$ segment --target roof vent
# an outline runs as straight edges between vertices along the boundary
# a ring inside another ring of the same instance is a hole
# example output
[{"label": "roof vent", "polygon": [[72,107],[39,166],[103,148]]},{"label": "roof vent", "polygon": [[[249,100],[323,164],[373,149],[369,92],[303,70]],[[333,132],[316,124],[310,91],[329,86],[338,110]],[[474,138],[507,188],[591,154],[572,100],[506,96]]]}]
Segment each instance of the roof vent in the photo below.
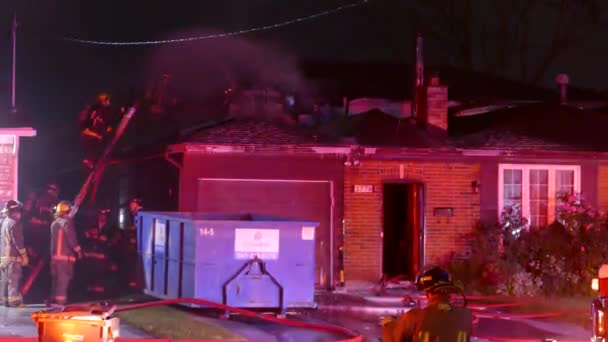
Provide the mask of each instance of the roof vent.
[{"label": "roof vent", "polygon": [[558,74],[555,79],[555,82],[559,85],[560,89],[560,103],[562,104],[566,104],[567,102],[567,87],[569,83],[569,76],[566,74]]}]

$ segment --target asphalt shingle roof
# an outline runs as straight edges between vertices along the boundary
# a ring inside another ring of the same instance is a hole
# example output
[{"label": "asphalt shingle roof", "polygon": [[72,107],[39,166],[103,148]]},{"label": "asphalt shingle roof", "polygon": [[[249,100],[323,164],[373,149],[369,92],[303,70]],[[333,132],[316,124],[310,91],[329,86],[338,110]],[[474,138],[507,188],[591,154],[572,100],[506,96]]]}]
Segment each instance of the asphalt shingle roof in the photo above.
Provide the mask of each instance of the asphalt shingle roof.
[{"label": "asphalt shingle roof", "polygon": [[523,150],[533,150],[608,151],[608,141],[605,137],[608,130],[608,113],[589,110],[582,110],[569,106],[555,104],[539,103],[507,109],[499,110],[490,113],[460,118],[451,118],[450,123],[450,141],[454,146],[466,148],[489,148]]},{"label": "asphalt shingle roof", "polygon": [[225,145],[313,145],[334,144],[338,142],[315,131],[268,120],[240,119],[233,119],[217,126],[203,129],[198,132],[193,134],[187,141],[193,143]]},{"label": "asphalt shingle roof", "polygon": [[290,126],[275,121],[246,119],[234,119],[216,126],[202,129],[186,140],[193,143],[227,145],[348,145],[347,139],[356,144],[379,147],[501,149],[507,150],[584,151],[608,151],[608,141],[605,137],[608,127],[608,114],[555,104],[539,103],[510,108],[473,116],[451,118],[449,124],[449,136],[437,130],[431,130],[408,119],[399,119],[377,110],[328,122],[322,123],[314,129]]}]

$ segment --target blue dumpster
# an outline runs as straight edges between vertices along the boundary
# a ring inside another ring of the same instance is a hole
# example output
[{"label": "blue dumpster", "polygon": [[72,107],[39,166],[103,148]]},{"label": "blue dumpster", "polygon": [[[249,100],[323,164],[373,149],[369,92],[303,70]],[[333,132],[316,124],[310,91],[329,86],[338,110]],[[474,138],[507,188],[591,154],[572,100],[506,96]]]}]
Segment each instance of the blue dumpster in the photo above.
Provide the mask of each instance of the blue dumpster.
[{"label": "blue dumpster", "polygon": [[222,214],[175,212],[139,212],[138,217],[138,251],[142,261],[145,279],[145,293],[160,298],[198,298],[244,308],[278,308],[284,312],[286,308],[314,307],[315,237],[318,222],[292,220],[249,214]]}]

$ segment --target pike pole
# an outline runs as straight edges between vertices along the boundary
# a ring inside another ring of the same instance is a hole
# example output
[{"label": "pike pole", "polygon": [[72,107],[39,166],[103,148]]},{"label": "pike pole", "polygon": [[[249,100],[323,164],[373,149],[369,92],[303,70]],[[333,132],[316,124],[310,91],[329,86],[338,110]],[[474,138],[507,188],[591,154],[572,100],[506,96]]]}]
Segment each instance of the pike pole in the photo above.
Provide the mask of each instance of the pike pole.
[{"label": "pike pole", "polygon": [[123,134],[129,122],[137,110],[138,105],[136,104],[129,108],[126,114],[122,118],[117,129],[115,134],[109,144],[105,148],[103,152],[94,166],[93,170],[89,174],[85,182],[74,200],[69,216],[72,218],[76,215],[80,206],[86,197],[90,185],[97,182],[105,169],[108,159],[116,143]]}]

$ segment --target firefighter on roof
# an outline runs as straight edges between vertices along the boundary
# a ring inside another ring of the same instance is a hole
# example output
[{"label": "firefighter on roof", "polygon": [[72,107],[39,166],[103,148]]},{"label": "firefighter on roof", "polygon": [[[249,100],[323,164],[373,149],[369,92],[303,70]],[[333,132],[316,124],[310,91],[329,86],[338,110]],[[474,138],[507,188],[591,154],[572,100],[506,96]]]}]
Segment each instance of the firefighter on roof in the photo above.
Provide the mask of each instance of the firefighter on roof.
[{"label": "firefighter on roof", "polygon": [[16,201],[12,200],[7,202],[4,210],[6,217],[3,221],[0,227],[0,279],[3,304],[12,307],[18,307],[22,306],[22,299],[19,288],[22,272],[22,266],[27,266],[29,262],[23,238],[23,231],[21,221],[21,204]]},{"label": "firefighter on roof", "polygon": [[99,94],[95,105],[89,108],[85,108],[80,114],[81,140],[85,150],[85,158],[82,162],[89,168],[93,168],[97,159],[101,153],[104,145],[108,137],[112,134],[113,130],[112,124],[115,119],[111,107],[110,95],[104,93]]},{"label": "firefighter on roof", "polygon": [[383,338],[384,342],[395,341],[414,341],[425,342],[429,341],[442,342],[448,341],[461,342],[469,342],[472,333],[473,317],[471,311],[463,307],[457,307],[450,304],[451,293],[460,292],[450,279],[448,272],[438,267],[433,267],[418,275],[415,282],[418,289],[425,291],[429,305],[423,309],[414,308],[395,320],[391,318],[383,320]]},{"label": "firefighter on roof", "polygon": [[61,201],[56,207],[55,214],[56,218],[51,225],[51,276],[52,280],[51,289],[51,304],[57,304],[62,305],[67,302],[67,293],[73,274],[74,264],[77,258],[82,258],[82,253],[81,248],[76,238],[75,228],[72,219],[68,216],[72,206],[66,201]]}]

